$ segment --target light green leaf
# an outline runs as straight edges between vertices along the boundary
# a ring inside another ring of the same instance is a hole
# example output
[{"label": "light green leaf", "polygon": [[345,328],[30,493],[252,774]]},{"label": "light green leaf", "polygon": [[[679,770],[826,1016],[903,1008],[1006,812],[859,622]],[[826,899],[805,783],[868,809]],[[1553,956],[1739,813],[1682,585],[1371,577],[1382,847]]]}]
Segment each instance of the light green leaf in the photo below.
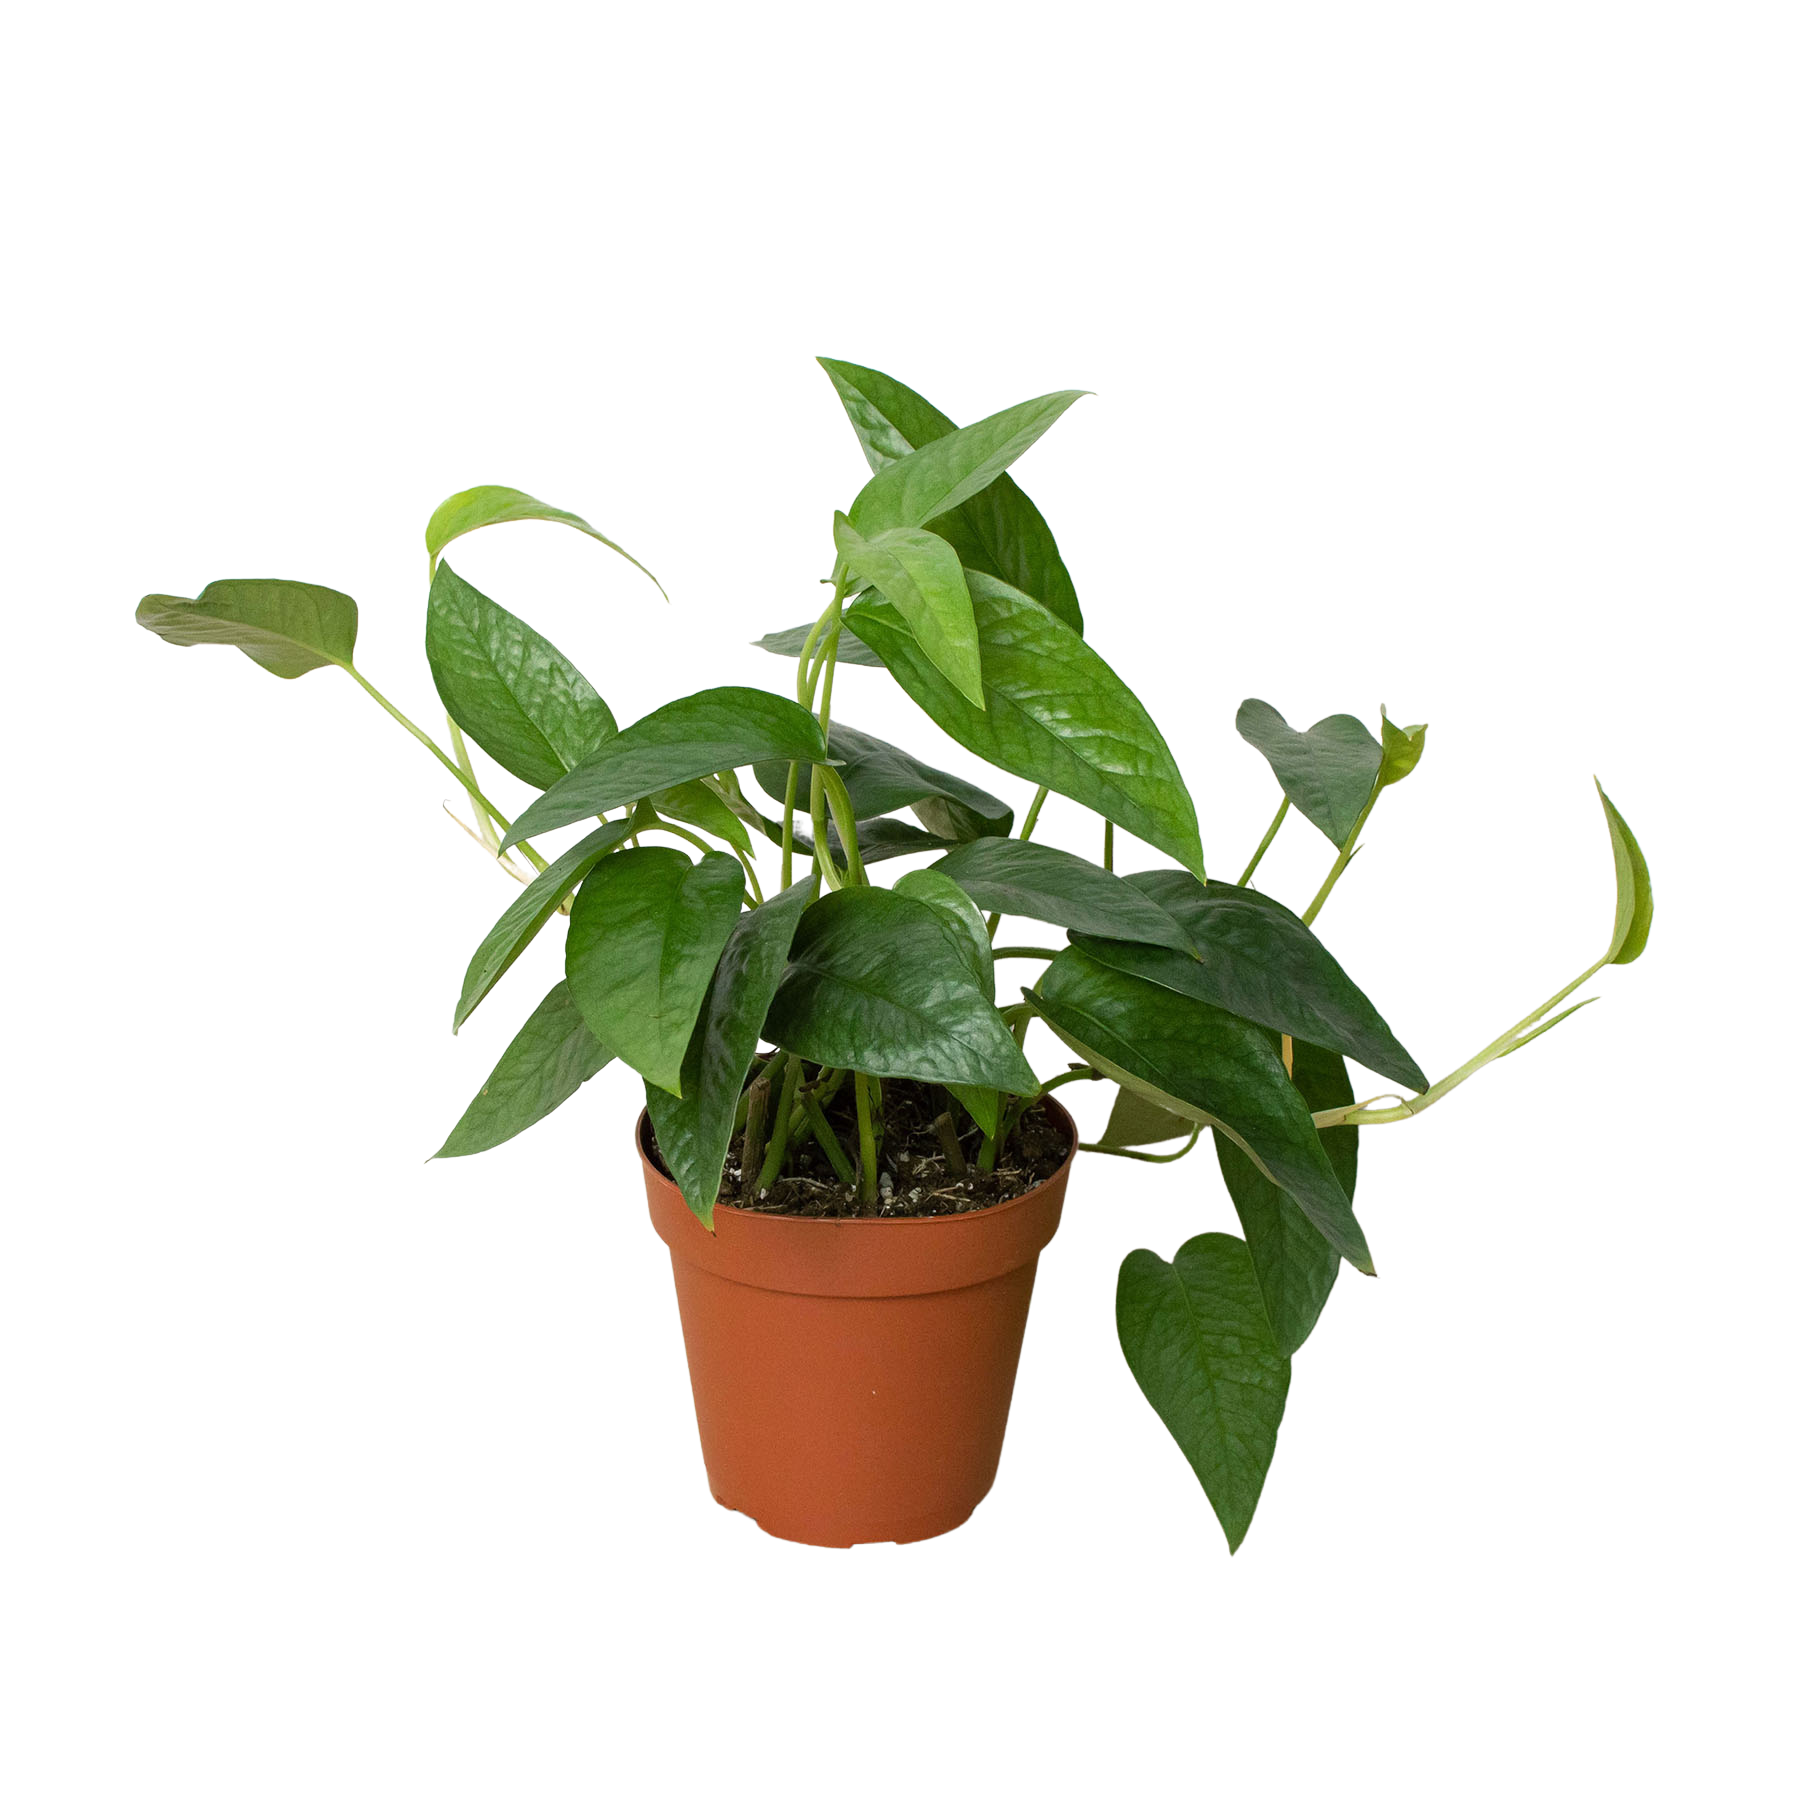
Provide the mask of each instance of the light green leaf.
[{"label": "light green leaf", "polygon": [[[770,633],[753,642],[753,646],[778,655],[797,659],[814,629],[810,623]],[[837,656],[838,665],[882,667],[881,659],[845,625],[840,632]]]},{"label": "light green leaf", "polygon": [[972,976],[990,1001],[995,997],[995,978],[992,945],[981,913],[970,896],[952,878],[936,867],[910,872],[895,882],[893,890],[934,907],[961,951]]},{"label": "light green leaf", "polygon": [[834,518],[834,536],[840,559],[853,576],[884,594],[908,623],[925,654],[953,685],[977,707],[983,706],[978,633],[964,573],[955,551],[940,537],[919,527],[895,527],[865,539],[840,512]]},{"label": "light green leaf", "polygon": [[1210,1232],[1187,1241],[1170,1264],[1144,1248],[1132,1252],[1121,1265],[1117,1296],[1117,1325],[1121,1346],[1135,1379],[1195,1471],[1235,1554],[1249,1528],[1273,1454],[1289,1386],[1290,1361],[1278,1351],[1265,1318],[1249,1252],[1241,1239]]},{"label": "light green leaf", "polygon": [[181,648],[201,644],[218,644],[238,647],[258,665],[287,680],[328,664],[351,669],[358,622],[356,602],[336,590],[298,582],[271,580],[229,580],[210,583],[195,600],[157,594],[145,596],[135,612],[138,624]]},{"label": "light green leaf", "polygon": [[580,516],[545,504],[514,488],[490,485],[471,488],[450,496],[435,509],[426,527],[426,543],[434,570],[443,549],[455,539],[480,528],[514,521],[544,521],[565,524],[607,546],[650,578],[667,599],[661,583],[642,563]]},{"label": "light green leaf", "polygon": [[1396,784],[1412,772],[1424,753],[1427,726],[1423,724],[1405,727],[1397,726],[1388,718],[1384,704],[1381,709],[1381,741],[1382,757],[1378,786],[1382,788]]},{"label": "light green leaf", "polygon": [[1646,861],[1631,831],[1597,780],[1595,785],[1602,802],[1614,854],[1617,885],[1615,926],[1606,961],[1621,965],[1634,961],[1644,950],[1652,923],[1653,901],[1650,877]]},{"label": "light green leaf", "polygon": [[743,820],[713,784],[713,777],[680,783],[651,794],[645,803],[661,816],[698,827],[720,838],[748,857],[754,857],[754,846]]},{"label": "light green leaf", "polygon": [[1236,718],[1237,732],[1262,753],[1270,763],[1285,794],[1341,851],[1357,820],[1373,795],[1383,767],[1383,749],[1358,720],[1348,715],[1331,715],[1304,732],[1295,731],[1271,705],[1253,698],[1242,703]]},{"label": "light green leaf", "polygon": [[1194,1129],[1193,1121],[1184,1116],[1167,1110],[1131,1087],[1120,1086],[1100,1143],[1115,1148],[1131,1147],[1188,1137]]},{"label": "light green leaf", "polygon": [[593,1037],[574,1003],[566,982],[556,983],[507,1048],[483,1086],[436,1155],[448,1158],[482,1152],[510,1139],[549,1114],[613,1058],[613,1053]]},{"label": "light green leaf", "polygon": [[658,846],[619,851],[599,862],[583,882],[572,909],[565,958],[570,988],[589,1028],[647,1080],[680,1096],[683,1060],[703,999],[741,908],[745,874],[734,857],[711,853],[695,863],[679,850]]}]

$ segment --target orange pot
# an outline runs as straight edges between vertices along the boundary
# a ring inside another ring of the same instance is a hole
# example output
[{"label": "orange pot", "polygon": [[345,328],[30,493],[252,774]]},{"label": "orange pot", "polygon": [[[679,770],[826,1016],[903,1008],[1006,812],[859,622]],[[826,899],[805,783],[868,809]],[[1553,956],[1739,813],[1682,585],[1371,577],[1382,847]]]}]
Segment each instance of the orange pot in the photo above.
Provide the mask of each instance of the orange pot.
[{"label": "orange pot", "polygon": [[641,1115],[637,1131],[652,1221],[671,1254],[703,1454],[713,1496],[778,1537],[821,1546],[927,1539],[963,1524],[992,1485],[998,1465],[1038,1256],[1057,1229],[1076,1137],[1071,1119],[1053,1100],[1045,1103],[1072,1147],[1053,1177],[1014,1200],[981,1211],[934,1219],[801,1219],[716,1207],[714,1233],[707,1233],[648,1154],[649,1122]]}]

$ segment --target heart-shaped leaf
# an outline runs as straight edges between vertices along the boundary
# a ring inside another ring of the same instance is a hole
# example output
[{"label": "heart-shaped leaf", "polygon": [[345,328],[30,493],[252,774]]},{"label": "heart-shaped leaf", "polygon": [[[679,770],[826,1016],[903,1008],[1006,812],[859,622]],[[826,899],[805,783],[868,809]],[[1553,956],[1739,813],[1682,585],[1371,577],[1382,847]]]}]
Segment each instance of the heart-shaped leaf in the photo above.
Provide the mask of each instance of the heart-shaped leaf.
[{"label": "heart-shaped leaf", "polygon": [[1374,793],[1383,767],[1383,747],[1350,715],[1331,715],[1304,732],[1295,731],[1271,705],[1253,698],[1242,703],[1236,718],[1237,732],[1262,753],[1269,762],[1286,796],[1341,850],[1358,820]]},{"label": "heart-shaped leaf", "polygon": [[809,877],[738,917],[709,984],[682,1062],[680,1098],[648,1082],[645,1096],[659,1151],[690,1209],[710,1228],[741,1092],[775,991],[786,967],[790,945],[813,888]]},{"label": "heart-shaped leaf", "polygon": [[566,981],[558,981],[526,1021],[436,1155],[450,1157],[479,1153],[510,1139],[548,1115],[613,1058],[613,1053],[593,1037],[574,1003]]},{"label": "heart-shaped leaf", "polygon": [[443,561],[433,576],[427,615],[426,652],[438,693],[449,716],[507,771],[538,788],[548,788],[617,733],[616,723],[605,702],[561,651],[517,617],[475,589]]},{"label": "heart-shaped leaf", "polygon": [[1203,859],[1193,804],[1164,739],[1137,698],[1084,640],[1035,601],[990,577],[970,572],[968,580],[981,638],[985,710],[975,708],[935,669],[890,601],[866,595],[847,616],[912,698],[955,740],[996,767],[1077,800],[1203,876]]},{"label": "heart-shaped leaf", "polygon": [[1395,725],[1387,716],[1385,706],[1381,708],[1381,740],[1382,758],[1378,786],[1385,788],[1405,779],[1416,767],[1424,752],[1427,726],[1423,724],[1404,727]]},{"label": "heart-shaped leaf", "polygon": [[741,908],[745,874],[734,857],[711,853],[695,863],[679,850],[657,846],[624,850],[600,861],[583,882],[572,909],[565,958],[570,989],[590,1029],[647,1080],[679,1096],[683,1061],[702,1001]]},{"label": "heart-shaped leaf", "polygon": [[1653,897],[1647,863],[1632,832],[1597,781],[1596,788],[1602,802],[1615,860],[1617,891],[1615,924],[1606,962],[1623,965],[1635,960],[1644,950],[1652,923]]},{"label": "heart-shaped leaf", "polygon": [[351,670],[358,623],[356,602],[336,590],[298,582],[271,580],[229,580],[210,583],[194,601],[161,594],[144,596],[135,613],[138,624],[181,648],[205,643],[235,646],[271,673],[288,680],[328,664]]},{"label": "heart-shaped leaf", "polygon": [[1289,1387],[1290,1363],[1273,1341],[1246,1244],[1226,1234],[1207,1233],[1187,1241],[1170,1264],[1144,1248],[1132,1252],[1121,1265],[1117,1294],[1117,1326],[1122,1349],[1136,1381],[1195,1471],[1235,1554],[1251,1522],[1272,1457]]},{"label": "heart-shaped leaf", "polygon": [[452,495],[436,508],[426,526],[426,543],[434,571],[439,557],[448,543],[475,530],[502,523],[520,521],[544,521],[564,524],[595,539],[641,570],[668,598],[660,582],[642,563],[580,516],[548,505],[510,486],[478,486]]},{"label": "heart-shaped leaf", "polygon": [[[895,882],[894,891],[933,906],[961,949],[970,972],[990,1003],[995,999],[995,977],[992,947],[981,912],[956,882],[936,869],[911,871]],[[949,1089],[988,1136],[993,1136],[999,1128],[1000,1097],[997,1089],[950,1082]]]},{"label": "heart-shaped leaf", "polygon": [[983,706],[978,635],[964,573],[955,551],[945,540],[920,527],[897,527],[864,538],[840,512],[834,519],[835,542],[841,562],[858,581],[882,592],[906,620],[926,655],[954,686],[977,707]]},{"label": "heart-shaped leaf", "polygon": [[[810,623],[770,633],[753,642],[753,646],[777,655],[798,658],[814,628]],[[882,667],[881,659],[858,638],[846,624],[840,631],[837,655],[838,666],[848,665]]]}]

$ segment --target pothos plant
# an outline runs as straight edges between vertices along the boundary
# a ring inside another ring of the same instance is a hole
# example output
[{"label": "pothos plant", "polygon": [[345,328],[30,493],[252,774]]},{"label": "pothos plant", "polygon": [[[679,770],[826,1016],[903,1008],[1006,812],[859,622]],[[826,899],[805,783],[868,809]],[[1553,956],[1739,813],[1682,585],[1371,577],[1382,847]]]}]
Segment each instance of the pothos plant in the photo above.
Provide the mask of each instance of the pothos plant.
[{"label": "pothos plant", "polygon": [[[489,1150],[546,1116],[615,1059],[641,1075],[658,1152],[699,1222],[710,1227],[733,1144],[744,1191],[768,1191],[810,1135],[873,1213],[884,1206],[878,1175],[885,1081],[931,1083],[978,1168],[990,1168],[1037,1097],[1076,1080],[1115,1084],[1110,1121],[1091,1152],[1176,1164],[1209,1128],[1243,1235],[1204,1232],[1167,1259],[1139,1248],[1118,1272],[1117,1329],[1131,1371],[1193,1467],[1235,1551],[1261,1494],[1297,1353],[1327,1304],[1341,1261],[1372,1275],[1372,1253],[1354,1205],[1360,1129],[1408,1120],[1570,1015],[1573,992],[1602,968],[1640,955],[1652,921],[1651,881],[1632,832],[1601,792],[1618,877],[1613,933],[1595,963],[1446,1076],[1431,1082],[1313,929],[1383,795],[1420,764],[1426,728],[1335,715],[1299,731],[1261,699],[1243,703],[1236,727],[1270,766],[1282,794],[1268,830],[1233,882],[1208,876],[1193,802],[1165,739],[1130,688],[1087,641],[1076,590],[1047,523],[1006,471],[1081,397],[1071,390],[1032,399],[961,429],[913,390],[876,370],[823,361],[873,473],[833,524],[828,598],[817,619],[759,640],[798,664],[792,697],[735,685],[685,695],[620,728],[598,692],[557,648],[458,574],[443,553],[467,532],[514,520],[554,520],[627,554],[585,520],[508,487],[476,487],[446,500],[430,517],[426,656],[447,717],[447,748],[402,714],[356,667],[357,603],[340,591],[286,580],[215,581],[195,599],[147,596],[137,620],[172,644],[233,644],[277,677],[340,668],[436,756],[468,795],[476,837],[522,887],[469,959],[452,1021],[460,1029],[538,933],[566,913],[565,976],[539,1002],[441,1147],[443,1157]],[[1018,827],[1006,800],[849,725],[833,707],[843,665],[880,666],[957,744],[1035,789]],[[1299,913],[1252,885],[1264,853],[1293,812],[1324,835],[1335,855]],[[1051,795],[1092,812],[1097,861],[1032,841]],[[489,797],[469,742],[537,794],[513,820]],[[1040,1083],[1025,1055],[1035,1021],[1075,1059]],[[1115,827],[1162,854],[1165,865],[1123,876],[1112,868]],[[1045,965],[1012,1003],[999,1003],[995,965],[1012,958]],[[1060,929],[1059,944],[995,943],[1006,916]],[[842,1142],[819,1104],[849,1077],[855,1127]],[[1350,1063],[1409,1091],[1358,1101]],[[870,876],[878,861],[932,857],[888,887]],[[551,855],[537,841],[570,825],[583,834]],[[775,816],[744,791],[748,770]]]}]

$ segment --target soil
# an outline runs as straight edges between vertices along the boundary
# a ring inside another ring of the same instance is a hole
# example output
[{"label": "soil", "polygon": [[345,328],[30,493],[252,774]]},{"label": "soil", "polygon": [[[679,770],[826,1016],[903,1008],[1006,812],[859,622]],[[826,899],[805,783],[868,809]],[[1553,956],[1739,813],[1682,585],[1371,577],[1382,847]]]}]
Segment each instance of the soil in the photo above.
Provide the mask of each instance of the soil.
[{"label": "soil", "polygon": [[[1049,1178],[1070,1154],[1070,1140],[1039,1102],[1030,1103],[1010,1132],[991,1172],[976,1167],[982,1139],[980,1130],[940,1087],[904,1080],[883,1081],[883,1132],[877,1147],[879,1195],[875,1208],[865,1205],[855,1184],[844,1182],[813,1135],[788,1153],[785,1172],[773,1188],[753,1199],[744,1193],[741,1133],[734,1137],[727,1156],[718,1200],[740,1210],[810,1218],[937,1217],[983,1210],[1020,1196]],[[858,1136],[852,1083],[847,1080],[823,1110],[852,1166],[856,1165]],[[951,1169],[934,1121],[948,1109],[967,1168],[960,1176]]]}]

